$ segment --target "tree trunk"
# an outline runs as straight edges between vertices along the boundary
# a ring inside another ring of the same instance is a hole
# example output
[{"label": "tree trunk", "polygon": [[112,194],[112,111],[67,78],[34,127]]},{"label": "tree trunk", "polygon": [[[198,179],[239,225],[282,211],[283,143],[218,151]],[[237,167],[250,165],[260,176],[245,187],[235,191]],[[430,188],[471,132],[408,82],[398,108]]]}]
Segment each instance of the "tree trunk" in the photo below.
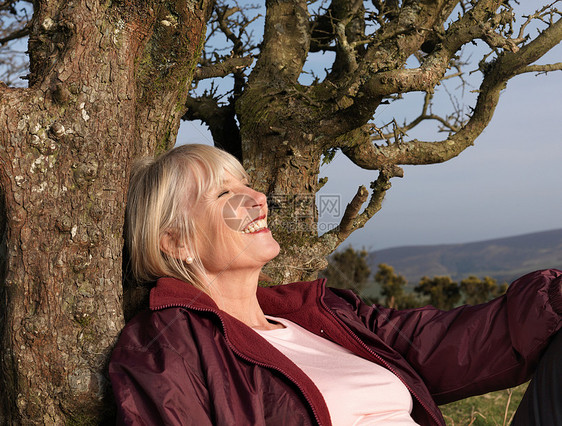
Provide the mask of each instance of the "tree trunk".
[{"label": "tree trunk", "polygon": [[315,195],[320,186],[318,180],[322,145],[311,143],[314,138],[314,118],[307,108],[308,116],[299,116],[300,102],[297,94],[282,91],[267,82],[263,84],[256,83],[247,87],[237,104],[237,112],[241,126],[241,136],[244,168],[252,175],[254,187],[267,194],[269,199],[269,211],[268,224],[282,248],[281,254],[266,267],[267,274],[277,282],[290,282],[314,277],[319,269],[323,269],[327,252],[323,250],[313,253],[318,234],[317,229],[318,216],[315,199]]},{"label": "tree trunk", "polygon": [[[389,178],[400,175],[396,171],[380,173],[367,207],[360,215],[359,210],[367,200],[368,191],[362,186],[353,200],[336,200],[343,209],[343,203],[349,202],[342,220],[338,225],[322,236],[318,235],[318,214],[316,194],[324,183],[319,177],[321,158],[327,148],[338,143],[339,136],[327,135],[321,131],[324,120],[332,114],[334,106],[324,101],[334,94],[327,87],[307,88],[295,83],[283,83],[271,84],[269,80],[264,81],[254,80],[248,84],[235,105],[240,125],[243,165],[252,177],[254,187],[267,194],[269,201],[268,224],[281,246],[281,253],[265,267],[265,272],[276,284],[315,279],[318,272],[327,266],[327,257],[352,231],[361,227],[378,210],[389,185]],[[344,135],[351,142],[357,137],[365,137],[362,128]],[[386,165],[380,165],[381,170],[385,169]]]},{"label": "tree trunk", "polygon": [[0,229],[2,233],[1,312],[1,387],[0,424],[34,424],[95,423],[111,415],[111,403],[105,399],[109,389],[105,371],[108,354],[123,324],[122,287],[122,230],[129,167],[135,157],[169,147],[174,142],[188,89],[204,37],[210,2],[160,1],[51,1],[36,2],[29,46],[31,63],[30,85],[28,89],[0,88],[0,119],[2,123],[0,154]]}]

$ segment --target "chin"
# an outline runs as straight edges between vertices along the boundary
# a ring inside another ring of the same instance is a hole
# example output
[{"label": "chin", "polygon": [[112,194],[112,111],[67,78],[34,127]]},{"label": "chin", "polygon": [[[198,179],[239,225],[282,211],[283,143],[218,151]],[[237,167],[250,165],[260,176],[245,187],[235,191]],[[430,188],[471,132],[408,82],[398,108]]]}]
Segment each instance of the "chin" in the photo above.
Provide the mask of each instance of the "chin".
[{"label": "chin", "polygon": [[265,259],[265,263],[266,263],[274,259],[280,252],[280,246],[274,239],[270,246],[268,246],[266,250],[265,247],[262,253]]}]

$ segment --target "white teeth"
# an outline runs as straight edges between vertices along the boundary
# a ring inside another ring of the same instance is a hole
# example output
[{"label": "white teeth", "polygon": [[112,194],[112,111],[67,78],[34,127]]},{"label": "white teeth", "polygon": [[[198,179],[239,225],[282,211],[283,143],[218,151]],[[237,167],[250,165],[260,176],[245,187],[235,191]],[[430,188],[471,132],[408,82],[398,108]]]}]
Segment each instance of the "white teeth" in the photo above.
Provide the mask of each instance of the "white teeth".
[{"label": "white teeth", "polygon": [[242,232],[245,233],[253,233],[258,231],[267,227],[267,222],[265,219],[261,219],[253,222],[248,225]]}]

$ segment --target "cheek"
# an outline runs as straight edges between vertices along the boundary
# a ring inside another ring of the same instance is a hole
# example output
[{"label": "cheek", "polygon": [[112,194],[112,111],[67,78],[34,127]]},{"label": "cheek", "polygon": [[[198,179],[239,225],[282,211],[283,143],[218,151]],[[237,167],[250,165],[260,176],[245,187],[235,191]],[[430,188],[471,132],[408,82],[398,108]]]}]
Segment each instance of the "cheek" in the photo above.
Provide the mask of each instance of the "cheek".
[{"label": "cheek", "polygon": [[207,239],[209,248],[217,253],[220,252],[222,256],[228,255],[235,256],[238,254],[234,248],[240,246],[241,240],[241,234],[232,228],[230,224],[225,219],[221,213],[214,212],[207,217],[210,225],[212,226],[207,226],[207,231],[208,237]]},{"label": "cheek", "polygon": [[223,222],[220,214],[208,209],[200,212],[199,213],[195,224],[197,233],[197,246],[196,248],[199,252],[200,256],[208,255],[208,252],[215,250],[220,245],[220,241],[222,237],[221,225]]},{"label": "cheek", "polygon": [[224,235],[220,235],[213,239],[208,239],[206,243],[204,258],[202,258],[203,264],[207,271],[213,273],[223,272],[235,267],[238,263],[246,261],[246,254],[248,251],[239,235],[231,233]]}]

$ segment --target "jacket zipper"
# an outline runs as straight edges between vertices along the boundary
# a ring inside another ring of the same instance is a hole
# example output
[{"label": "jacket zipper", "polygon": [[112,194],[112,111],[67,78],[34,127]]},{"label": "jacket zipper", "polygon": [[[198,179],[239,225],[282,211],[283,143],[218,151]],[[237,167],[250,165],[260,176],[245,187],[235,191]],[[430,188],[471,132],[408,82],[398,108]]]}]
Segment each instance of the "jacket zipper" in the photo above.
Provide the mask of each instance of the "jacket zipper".
[{"label": "jacket zipper", "polygon": [[320,421],[317,411],[313,405],[307,394],[298,382],[290,375],[280,368],[275,366],[256,361],[241,353],[231,342],[227,334],[225,323],[219,313],[213,309],[201,308],[197,308],[182,304],[171,304],[167,305],[162,305],[150,310],[159,310],[174,307],[179,307],[202,312],[210,312],[215,314],[219,319],[222,325],[224,335],[229,346],[237,356],[249,362],[259,366],[276,370],[282,374],[295,384],[305,398],[314,415],[317,424],[321,426],[322,424]]},{"label": "jacket zipper", "polygon": [[[331,311],[325,303],[322,297],[320,299],[321,305],[336,321],[339,324],[350,334],[359,345],[365,349],[386,368],[390,371],[397,377],[398,377],[408,390],[416,399],[420,404],[430,415],[438,425],[442,424],[435,415],[410,386],[386,361],[367,346],[350,328],[337,317],[335,313]],[[324,295],[325,289],[324,285],[321,286],[322,292],[321,296],[322,296]],[[325,284],[326,279],[323,279],[322,284]]]}]

